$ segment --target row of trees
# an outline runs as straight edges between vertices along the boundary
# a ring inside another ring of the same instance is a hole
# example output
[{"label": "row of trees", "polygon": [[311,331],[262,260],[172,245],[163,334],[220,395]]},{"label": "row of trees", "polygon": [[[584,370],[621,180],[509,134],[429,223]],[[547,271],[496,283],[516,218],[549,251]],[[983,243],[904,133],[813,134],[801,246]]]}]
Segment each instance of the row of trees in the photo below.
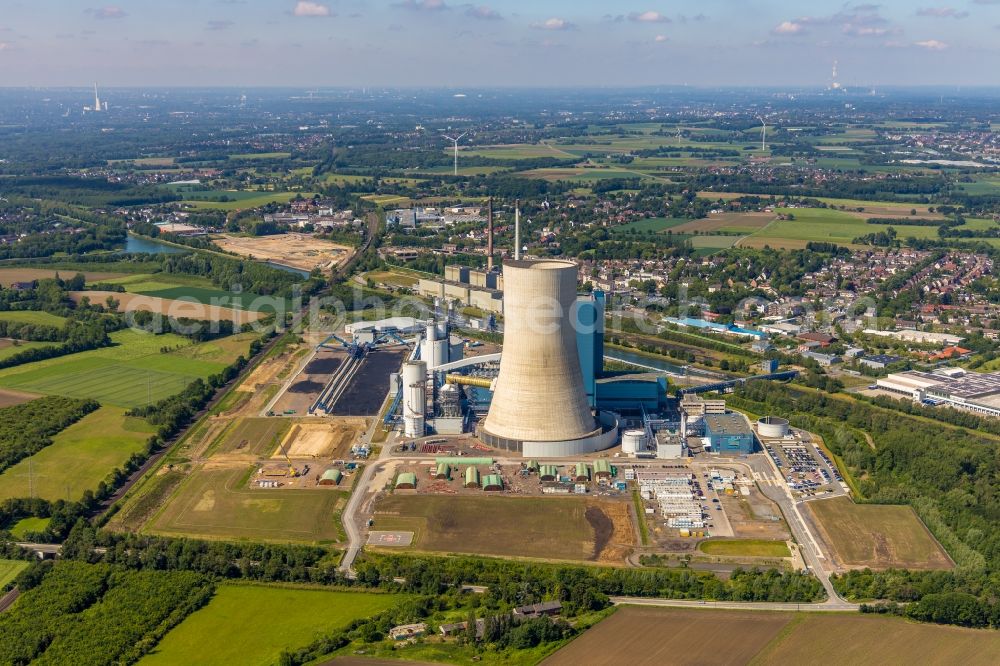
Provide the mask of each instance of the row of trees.
[{"label": "row of trees", "polygon": [[109,663],[134,663],[185,617],[205,604],[212,596],[215,587],[204,576],[184,571],[136,571],[104,565],[92,565],[76,562],[61,562],[54,565],[47,563],[28,570],[17,582],[22,595],[13,608],[0,616],[0,663],[10,664],[47,663],[58,664]]},{"label": "row of trees", "polygon": [[93,400],[84,400],[55,396],[46,396],[21,405],[0,408],[0,472],[21,460],[36,453],[52,443],[51,437],[98,408],[100,404]]}]

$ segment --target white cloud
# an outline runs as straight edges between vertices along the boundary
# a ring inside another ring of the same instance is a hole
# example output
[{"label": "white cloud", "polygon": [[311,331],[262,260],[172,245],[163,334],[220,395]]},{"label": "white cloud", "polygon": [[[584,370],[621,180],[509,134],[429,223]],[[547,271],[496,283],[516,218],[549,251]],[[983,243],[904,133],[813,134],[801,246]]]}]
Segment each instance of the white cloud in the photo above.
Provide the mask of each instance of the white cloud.
[{"label": "white cloud", "polygon": [[801,22],[791,21],[784,21],[773,28],[772,32],[776,34],[784,35],[801,34],[804,30],[804,26]]},{"label": "white cloud", "polygon": [[466,9],[465,14],[470,17],[482,20],[498,20],[503,18],[496,10],[484,5],[476,6],[469,5]]},{"label": "white cloud", "polygon": [[395,6],[407,9],[418,11],[439,11],[449,9],[444,0],[404,0]]},{"label": "white cloud", "polygon": [[533,27],[537,29],[557,31],[570,30],[575,29],[575,24],[560,18],[553,17],[548,19],[543,22],[533,24]]},{"label": "white cloud", "polygon": [[948,44],[944,42],[934,39],[915,42],[915,46],[928,50],[935,51],[942,51],[948,48]]},{"label": "white cloud", "polygon": [[323,4],[306,0],[300,0],[297,4],[292,12],[294,16],[301,17],[326,17],[332,15],[330,8]]},{"label": "white cloud", "polygon": [[655,36],[654,41],[658,43],[662,43],[668,41],[667,37],[665,35],[659,34]]},{"label": "white cloud", "polygon": [[647,11],[639,13],[637,12],[629,14],[629,20],[636,22],[651,23],[667,23],[672,22],[670,18],[656,11]]},{"label": "white cloud", "polygon": [[919,9],[916,13],[916,16],[936,18],[951,18],[960,19],[965,18],[970,14],[966,11],[961,11],[952,7],[928,7]]},{"label": "white cloud", "polygon": [[96,19],[100,20],[113,19],[120,19],[126,17],[127,13],[122,8],[111,5],[110,5],[99,8],[93,8],[85,10]]},{"label": "white cloud", "polygon": [[866,26],[857,26],[848,24],[844,26],[843,31],[846,34],[859,37],[882,37],[890,34],[895,31],[885,28]]}]

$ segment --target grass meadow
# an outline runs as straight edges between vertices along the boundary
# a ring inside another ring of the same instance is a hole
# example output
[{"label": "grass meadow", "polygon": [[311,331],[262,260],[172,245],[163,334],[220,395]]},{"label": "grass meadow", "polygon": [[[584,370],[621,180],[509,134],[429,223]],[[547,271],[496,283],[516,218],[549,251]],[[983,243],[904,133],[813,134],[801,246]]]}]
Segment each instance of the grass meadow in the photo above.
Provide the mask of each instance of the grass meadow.
[{"label": "grass meadow", "polygon": [[53,501],[59,499],[78,500],[85,490],[95,488],[113,469],[121,466],[131,455],[144,449],[146,441],[156,430],[142,419],[125,416],[125,409],[105,406],[98,409],[53,437],[53,443],[32,456],[5,470],[0,476],[0,500],[33,496]]},{"label": "grass meadow", "polygon": [[305,646],[318,636],[345,626],[353,620],[372,616],[398,603],[404,597],[397,595],[330,591],[302,588],[222,584],[208,604],[187,617],[164,637],[152,652],[140,661],[141,666],[156,666],[162,664],[239,664],[246,666],[277,664],[282,650]]},{"label": "grass meadow", "polygon": [[286,485],[292,483],[302,486],[297,488],[261,489],[248,487],[247,480],[257,469],[254,465],[221,468],[208,466],[196,468],[173,494],[164,507],[148,524],[150,532],[182,536],[223,539],[248,539],[256,541],[314,543],[331,543],[340,540],[339,514],[349,493],[323,487],[315,487],[313,479],[282,480]]}]

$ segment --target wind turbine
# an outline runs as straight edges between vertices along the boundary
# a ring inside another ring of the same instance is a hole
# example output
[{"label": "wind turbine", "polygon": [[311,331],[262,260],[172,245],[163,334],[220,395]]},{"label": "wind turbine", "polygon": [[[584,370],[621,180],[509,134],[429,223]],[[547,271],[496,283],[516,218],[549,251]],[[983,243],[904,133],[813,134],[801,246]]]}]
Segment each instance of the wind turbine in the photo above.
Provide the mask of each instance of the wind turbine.
[{"label": "wind turbine", "polygon": [[760,116],[756,116],[762,123],[762,153],[766,151],[766,130],[767,128],[765,120]]},{"label": "wind turbine", "polygon": [[681,143],[682,129],[679,125],[677,128],[676,137],[678,145]]},{"label": "wind turbine", "polygon": [[468,131],[456,137],[452,137],[447,135],[441,135],[445,138],[453,142],[454,146],[454,175],[457,176],[458,174],[457,168],[458,156],[458,144],[461,138],[462,138],[468,134]]}]

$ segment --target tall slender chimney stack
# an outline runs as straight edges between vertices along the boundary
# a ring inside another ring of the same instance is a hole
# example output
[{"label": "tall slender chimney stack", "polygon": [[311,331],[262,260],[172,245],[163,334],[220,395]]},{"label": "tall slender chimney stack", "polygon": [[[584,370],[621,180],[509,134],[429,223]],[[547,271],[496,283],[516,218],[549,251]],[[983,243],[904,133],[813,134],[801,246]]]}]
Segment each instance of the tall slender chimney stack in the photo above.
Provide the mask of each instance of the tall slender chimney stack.
[{"label": "tall slender chimney stack", "polygon": [[519,200],[516,200],[515,205],[515,226],[514,249],[514,260],[521,260],[520,226],[520,221]]},{"label": "tall slender chimney stack", "polygon": [[494,265],[494,250],[493,245],[494,237],[493,214],[493,200],[491,196],[488,200],[487,243],[487,270],[492,272]]}]

